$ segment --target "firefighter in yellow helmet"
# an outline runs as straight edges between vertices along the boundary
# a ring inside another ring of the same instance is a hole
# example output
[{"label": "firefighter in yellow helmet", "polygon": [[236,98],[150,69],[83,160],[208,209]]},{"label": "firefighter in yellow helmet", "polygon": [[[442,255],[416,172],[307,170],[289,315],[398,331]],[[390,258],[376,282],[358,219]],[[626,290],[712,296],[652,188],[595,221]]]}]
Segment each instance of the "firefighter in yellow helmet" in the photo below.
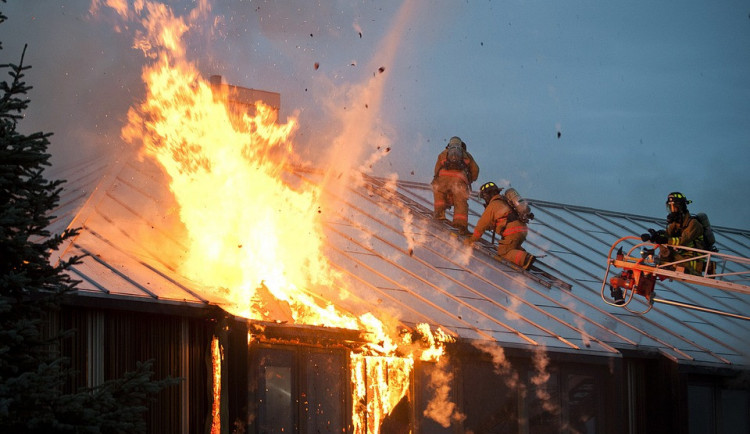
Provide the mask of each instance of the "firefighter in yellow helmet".
[{"label": "firefighter in yellow helmet", "polygon": [[[688,210],[687,205],[692,202],[679,192],[672,192],[667,196],[666,205],[668,213],[666,230],[656,231],[650,228],[648,234],[643,234],[641,238],[645,241],[649,241],[659,244],[665,244],[673,246],[684,246],[699,249],[706,249],[703,238],[704,228],[698,219],[692,216]],[[661,263],[680,261],[696,256],[696,252],[680,249],[663,247],[658,250]],[[685,272],[692,274],[700,275],[703,264],[698,261],[694,260],[676,264],[685,268]]]},{"label": "firefighter in yellow helmet", "polygon": [[458,137],[454,136],[449,141],[448,145],[439,155],[435,165],[432,185],[434,196],[434,218],[438,220],[445,220],[445,210],[454,205],[453,224],[459,230],[459,234],[464,235],[468,234],[468,200],[471,190],[471,183],[477,180],[479,172],[479,167],[471,155],[466,149],[466,144]]},{"label": "firefighter in yellow helmet", "polygon": [[487,182],[480,187],[480,197],[485,201],[485,210],[475,226],[473,234],[465,243],[469,244],[478,241],[486,230],[494,229],[501,237],[497,247],[497,254],[496,259],[504,259],[521,267],[526,270],[535,262],[535,257],[524,250],[522,244],[526,239],[528,231],[527,223],[534,217],[528,205],[521,197],[515,189],[511,188],[507,190],[505,194],[501,193],[502,189],[492,182]]}]

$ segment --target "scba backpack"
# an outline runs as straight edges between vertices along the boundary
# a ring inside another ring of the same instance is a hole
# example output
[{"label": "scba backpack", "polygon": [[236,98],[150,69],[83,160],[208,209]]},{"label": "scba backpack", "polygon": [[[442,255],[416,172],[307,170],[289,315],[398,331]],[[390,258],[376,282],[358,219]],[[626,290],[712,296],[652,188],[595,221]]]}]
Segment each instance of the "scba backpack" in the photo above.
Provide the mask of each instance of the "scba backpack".
[{"label": "scba backpack", "polygon": [[466,164],[464,160],[464,152],[461,143],[453,142],[447,146],[447,156],[446,161],[444,167],[449,170],[466,170]]},{"label": "scba backpack", "polygon": [[509,188],[505,191],[504,195],[506,203],[513,209],[514,216],[513,220],[519,220],[526,224],[535,217],[532,211],[531,213],[531,208],[528,204],[514,188]]},{"label": "scba backpack", "polygon": [[715,245],[716,240],[707,214],[703,213],[696,213],[693,217],[699,221],[703,227],[703,236],[704,246],[705,250],[712,251],[718,251]]}]

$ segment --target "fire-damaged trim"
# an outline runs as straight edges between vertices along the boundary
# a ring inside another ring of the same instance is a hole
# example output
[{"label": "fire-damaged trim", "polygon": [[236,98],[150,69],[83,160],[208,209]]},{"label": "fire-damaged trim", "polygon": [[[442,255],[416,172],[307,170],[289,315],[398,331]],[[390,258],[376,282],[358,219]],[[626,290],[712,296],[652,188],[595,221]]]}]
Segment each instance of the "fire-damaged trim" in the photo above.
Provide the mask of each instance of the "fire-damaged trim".
[{"label": "fire-damaged trim", "polygon": [[249,339],[256,343],[309,345],[313,346],[358,348],[367,343],[362,331],[340,328],[314,326],[247,320]]}]

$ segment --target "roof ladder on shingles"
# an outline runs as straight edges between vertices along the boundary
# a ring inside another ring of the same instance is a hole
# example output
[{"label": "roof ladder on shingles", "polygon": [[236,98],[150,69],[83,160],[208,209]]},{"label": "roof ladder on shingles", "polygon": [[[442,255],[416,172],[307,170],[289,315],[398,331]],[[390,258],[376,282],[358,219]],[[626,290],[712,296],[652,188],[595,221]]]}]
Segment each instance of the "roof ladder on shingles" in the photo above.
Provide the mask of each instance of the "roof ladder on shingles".
[{"label": "roof ladder on shingles", "polygon": [[[540,275],[543,271],[540,270],[540,274],[535,274],[528,270],[522,270],[505,261],[504,263],[515,270],[534,280],[538,283],[548,288],[555,286],[561,289],[568,290],[572,290],[572,285],[554,276],[546,274]],[[433,212],[427,208],[397,191],[391,191],[394,195],[415,213],[428,219],[432,220]],[[480,243],[484,248],[480,250],[494,257],[494,251],[491,251],[492,247],[486,240],[482,239]],[[385,183],[376,178],[363,175],[367,180],[381,188],[385,188]],[[444,229],[449,230],[449,223],[443,223]]]}]

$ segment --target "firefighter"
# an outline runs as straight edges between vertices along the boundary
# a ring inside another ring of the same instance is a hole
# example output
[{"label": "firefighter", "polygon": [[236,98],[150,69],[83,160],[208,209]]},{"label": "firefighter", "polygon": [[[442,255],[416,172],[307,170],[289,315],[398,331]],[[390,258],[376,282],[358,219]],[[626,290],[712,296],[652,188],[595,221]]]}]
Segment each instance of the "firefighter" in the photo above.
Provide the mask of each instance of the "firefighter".
[{"label": "firefighter", "polygon": [[450,138],[448,145],[439,155],[435,165],[432,185],[434,196],[434,218],[438,220],[446,220],[445,211],[453,205],[454,209],[452,225],[457,228],[460,235],[468,235],[468,200],[471,190],[471,183],[477,180],[479,172],[479,167],[471,155],[466,149],[466,144],[458,137],[454,136]]},{"label": "firefighter", "polygon": [[[657,244],[664,244],[672,246],[682,246],[705,250],[705,244],[703,238],[704,229],[700,221],[689,213],[687,205],[692,202],[679,192],[672,192],[667,196],[666,205],[668,213],[666,230],[655,231],[649,228],[649,233],[641,235],[642,241],[650,241]],[[659,249],[660,263],[676,262],[694,257],[698,253],[688,250],[663,247]],[[676,264],[685,268],[685,272],[690,274],[701,275],[702,261],[694,260]]]},{"label": "firefighter", "polygon": [[476,225],[472,236],[466,240],[466,244],[472,244],[481,238],[484,231],[492,229],[501,236],[497,249],[497,255],[495,259],[504,259],[525,269],[530,268],[536,258],[523,249],[522,244],[526,239],[528,231],[527,222],[534,217],[525,201],[519,195],[515,189],[509,188],[505,194],[501,194],[502,189],[492,182],[487,182],[480,187],[480,197],[485,201],[485,210]]}]

